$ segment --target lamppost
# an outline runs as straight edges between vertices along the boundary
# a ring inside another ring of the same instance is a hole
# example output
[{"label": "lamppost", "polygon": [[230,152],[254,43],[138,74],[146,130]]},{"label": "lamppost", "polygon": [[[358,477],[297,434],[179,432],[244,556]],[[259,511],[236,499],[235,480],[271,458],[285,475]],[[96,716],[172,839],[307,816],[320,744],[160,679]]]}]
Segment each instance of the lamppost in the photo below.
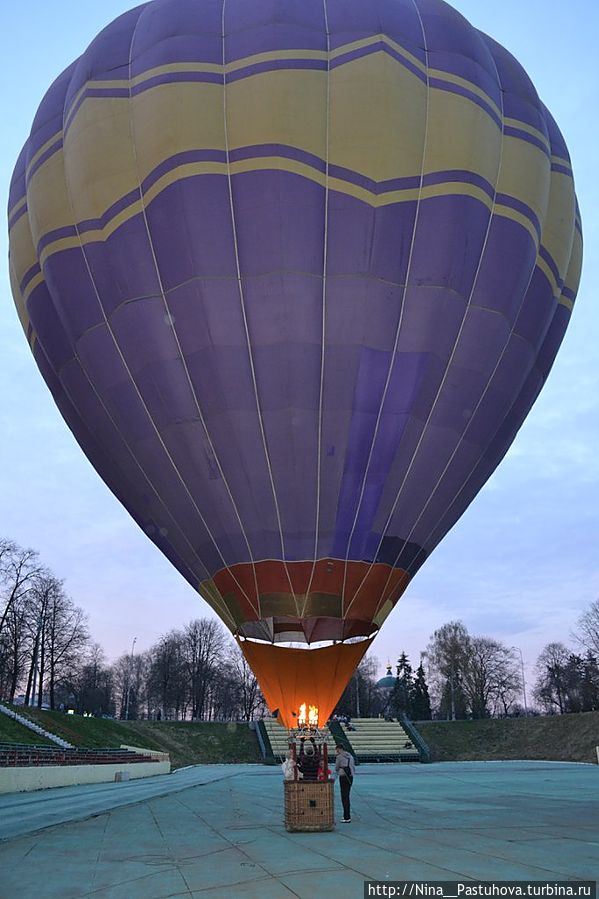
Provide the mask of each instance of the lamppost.
[{"label": "lamppost", "polygon": [[131,685],[130,683],[132,671],[134,648],[137,639],[138,638],[134,637],[132,643],[130,657],[130,662],[127,683],[126,705],[125,712],[125,720],[128,720],[129,714],[129,706]]},{"label": "lamppost", "polygon": [[526,692],[526,685],[524,664],[522,651],[520,647],[516,646],[512,646],[511,648],[518,651],[520,655],[521,662],[522,680],[522,684],[524,704],[525,716],[528,716],[528,712]]}]

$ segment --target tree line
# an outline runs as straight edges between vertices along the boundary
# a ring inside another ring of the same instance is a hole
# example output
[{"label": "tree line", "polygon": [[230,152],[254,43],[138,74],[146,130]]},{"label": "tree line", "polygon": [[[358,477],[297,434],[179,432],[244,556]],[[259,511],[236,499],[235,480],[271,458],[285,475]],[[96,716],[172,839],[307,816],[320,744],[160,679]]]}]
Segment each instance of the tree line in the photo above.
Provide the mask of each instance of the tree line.
[{"label": "tree line", "polygon": [[87,616],[66,593],[63,582],[57,578],[41,562],[37,552],[21,547],[9,540],[0,539],[0,698],[12,703],[16,700],[28,705],[133,719],[141,717],[171,720],[248,720],[265,713],[264,700],[254,676],[235,643],[222,625],[213,619],[195,620],[162,636],[151,648],[138,654],[132,650],[109,664],[102,648],[90,635]]},{"label": "tree line", "polygon": [[[109,664],[100,645],[92,639],[85,613],[66,593],[64,583],[42,564],[36,552],[0,538],[0,698],[13,703],[18,698],[26,704],[125,718],[149,718],[169,720],[250,720],[268,713],[255,677],[228,631],[215,619],[197,619],[160,637],[147,651],[134,653],[134,649]],[[394,674],[380,685],[379,662],[370,654],[363,659],[335,708],[336,714],[368,717],[405,715],[413,720],[503,717],[533,713],[558,714],[599,709],[599,599],[580,618],[573,636],[578,652],[559,642],[548,643],[536,661],[535,682],[527,695],[520,651],[490,637],[471,635],[461,621],[448,622],[433,633],[415,671],[405,651],[400,654]]]},{"label": "tree line", "polygon": [[574,651],[559,641],[546,644],[536,661],[534,681],[527,692],[522,654],[518,648],[486,636],[471,635],[462,621],[449,622],[433,632],[415,673],[406,652],[402,652],[397,661],[394,676],[386,677],[380,685],[377,660],[367,655],[361,662],[339,701],[336,712],[341,715],[372,717],[383,716],[398,717],[403,715],[415,721],[435,719],[450,720],[546,714],[559,714],[599,710],[599,599],[581,615],[572,637],[580,651]]}]

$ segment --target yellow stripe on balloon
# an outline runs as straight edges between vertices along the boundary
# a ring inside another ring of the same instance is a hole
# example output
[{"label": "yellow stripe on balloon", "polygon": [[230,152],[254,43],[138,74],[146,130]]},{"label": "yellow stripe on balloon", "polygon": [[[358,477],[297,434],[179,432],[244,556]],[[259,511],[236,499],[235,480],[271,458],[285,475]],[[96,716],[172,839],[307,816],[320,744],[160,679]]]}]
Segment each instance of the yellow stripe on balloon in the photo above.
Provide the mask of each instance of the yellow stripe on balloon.
[{"label": "yellow stripe on balloon", "polygon": [[[253,74],[227,85],[227,90],[232,99],[231,107],[235,106],[235,97],[240,96],[239,106],[243,109],[245,101],[254,96],[257,117],[262,118],[259,110],[269,106],[268,96],[259,96],[262,90],[280,92],[274,85],[283,85],[286,91],[293,90],[298,96],[306,92],[313,94],[315,82],[324,84],[326,76],[324,72],[305,70],[300,72],[281,71]],[[144,93],[138,94],[131,98],[135,120],[135,106],[146,102],[151,104],[156,98],[161,108],[156,108],[154,122],[166,108],[176,109],[181,97],[189,96],[183,101],[189,108],[189,115],[183,117],[188,123],[198,119],[197,110],[211,94],[221,95],[222,84],[176,83],[156,85]],[[410,90],[418,93],[417,82],[425,90],[421,81],[398,61],[381,52],[377,52],[368,56],[352,60],[332,70],[331,75],[331,85],[356,83],[356,78],[361,72],[369,85],[377,85],[377,79],[390,83],[394,80],[383,77],[389,72],[389,66],[393,66],[399,80],[410,85]],[[434,77],[465,88],[482,99],[499,114],[499,109],[492,99],[476,85],[463,78],[435,69],[426,70],[424,64],[394,41],[381,34],[347,44],[331,52],[329,57],[333,60],[353,50],[369,47],[382,42],[422,71]],[[130,98],[105,98],[92,96],[79,106],[71,124],[67,141],[71,141],[71,132],[77,129],[80,141],[87,132],[93,145],[102,140],[106,115],[98,115],[99,123],[94,127],[94,120],[97,116],[98,104],[110,110],[111,104],[122,103],[128,109]],[[193,72],[223,72],[223,67],[217,64],[197,63],[173,63],[148,70],[129,81],[125,79],[89,82],[81,88],[71,107],[72,111],[88,88],[111,88],[137,86],[161,74]],[[257,138],[259,142],[288,143],[310,152],[317,152],[314,147],[314,137],[322,127],[323,114],[319,104],[309,114],[303,117],[299,131],[303,133],[305,139],[286,141],[283,137],[275,135],[271,138]],[[327,57],[325,51],[289,50],[256,54],[230,63],[224,68],[230,73],[261,62],[297,58],[322,60]],[[447,104],[457,111],[469,107],[488,121],[490,130],[496,129],[496,123],[470,98],[433,88],[430,93],[430,107],[434,106],[436,93],[441,94],[437,105]],[[524,122],[511,118],[505,118],[506,126],[512,126],[542,142],[545,147],[549,147],[547,137],[540,131]],[[28,166],[28,174],[50,147],[62,139],[62,131],[57,131],[35,154]],[[360,122],[362,117],[372,118],[371,104],[363,105],[350,119],[355,125]],[[400,149],[409,153],[409,142],[405,143],[405,131],[398,134],[396,129],[394,134],[384,140],[389,144],[404,141]],[[337,142],[341,156],[351,155],[345,135],[340,134]],[[454,123],[452,140],[441,141],[441,146],[451,146],[460,130]],[[239,137],[232,142],[231,146],[244,146],[254,142]],[[571,169],[567,160],[553,156],[553,162]],[[457,164],[450,163],[447,167],[472,168],[458,159]],[[381,181],[388,177],[401,177],[404,172],[395,172],[390,175],[379,174]],[[12,215],[24,201],[22,197],[9,211]],[[249,131],[257,130],[251,126],[254,115],[245,119]],[[59,148],[39,169],[43,170],[59,152]],[[336,163],[352,168],[351,162],[343,158]],[[163,133],[171,136],[171,141],[177,140],[169,128],[164,128]],[[377,177],[376,173],[354,167],[370,177]],[[101,155],[108,159],[111,155],[105,146]],[[98,210],[89,210],[87,214],[92,217],[98,214]],[[192,146],[182,145],[178,152],[183,152]],[[241,87],[245,82],[252,82],[248,90]],[[149,170],[159,162],[150,160]],[[512,138],[522,144],[526,144],[523,138]],[[397,105],[389,102],[387,106],[392,110]],[[441,166],[433,165],[429,170],[435,170]],[[377,135],[375,146],[381,145]],[[434,116],[428,125],[434,126]],[[487,177],[487,173],[480,171],[482,177]],[[379,102],[385,106],[384,96]],[[254,85],[259,78],[259,89]],[[372,151],[373,142],[371,138],[369,144]],[[331,111],[335,118],[335,105]],[[336,137],[332,132],[333,146]],[[524,202],[529,202],[525,197],[520,196]],[[403,158],[402,154],[397,154],[396,158]],[[382,122],[389,116],[383,116]],[[144,178],[147,171],[141,173]]]},{"label": "yellow stripe on balloon", "polygon": [[[419,198],[425,201],[444,196],[465,196],[474,198],[496,214],[517,223],[526,229],[536,244],[538,239],[534,224],[521,212],[505,205],[494,204],[488,194],[476,185],[453,181],[418,188],[396,189],[379,194],[364,187],[339,178],[328,178],[329,188],[353,197],[376,208],[402,202],[414,202]],[[83,232],[79,235],[60,238],[46,245],[39,256],[41,266],[55,253],[96,242],[105,241],[123,224],[142,211],[142,200],[136,200],[116,215],[102,227]],[[276,156],[235,161],[229,166],[232,175],[250,172],[278,170],[295,174],[324,186],[327,180],[325,174],[306,163]],[[227,164],[222,162],[196,162],[178,166],[163,175],[144,193],[144,204],[149,204],[169,186],[190,177],[202,175],[227,174]],[[551,282],[555,293],[559,293],[555,277],[542,258],[538,263]],[[24,291],[25,300],[43,279],[41,272],[31,280]]]},{"label": "yellow stripe on balloon", "polygon": [[533,126],[520,120],[508,117],[504,117],[504,123],[506,127],[512,127],[529,134],[542,142],[550,153],[551,147],[548,136]]}]

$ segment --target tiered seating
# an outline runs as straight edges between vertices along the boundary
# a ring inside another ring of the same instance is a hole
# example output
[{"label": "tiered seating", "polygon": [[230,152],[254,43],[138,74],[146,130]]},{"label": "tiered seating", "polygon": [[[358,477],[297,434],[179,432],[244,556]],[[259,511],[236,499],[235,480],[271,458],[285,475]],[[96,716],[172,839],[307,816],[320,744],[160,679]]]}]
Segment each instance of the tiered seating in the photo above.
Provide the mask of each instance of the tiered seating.
[{"label": "tiered seating", "polygon": [[378,718],[361,718],[352,720],[352,730],[342,723],[343,732],[351,745],[357,760],[361,762],[378,761],[419,761],[419,753],[412,743],[409,736],[398,721],[388,721]]},{"label": "tiered seating", "polygon": [[0,743],[0,767],[15,767],[71,765],[126,764],[159,761],[159,759],[151,754],[145,755],[127,750],[106,748],[94,749],[77,748],[73,749],[63,749],[56,747],[22,744]]},{"label": "tiered seating", "polygon": [[[275,759],[282,759],[289,748],[288,743],[288,732],[278,720],[273,718],[265,718],[263,721],[271,746]],[[333,736],[327,731],[326,734],[326,740],[329,759],[334,759],[335,755],[335,744]]]}]

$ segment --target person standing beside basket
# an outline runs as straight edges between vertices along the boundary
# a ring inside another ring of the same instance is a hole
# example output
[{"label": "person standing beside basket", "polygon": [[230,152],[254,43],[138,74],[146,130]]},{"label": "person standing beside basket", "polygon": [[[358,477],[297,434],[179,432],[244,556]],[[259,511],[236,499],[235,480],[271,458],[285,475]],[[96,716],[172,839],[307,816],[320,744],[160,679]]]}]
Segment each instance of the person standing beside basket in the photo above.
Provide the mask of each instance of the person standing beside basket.
[{"label": "person standing beside basket", "polygon": [[350,793],[355,773],[355,761],[352,755],[344,749],[341,745],[336,745],[336,760],[335,769],[338,775],[343,809],[343,814],[342,823],[351,823]]}]

